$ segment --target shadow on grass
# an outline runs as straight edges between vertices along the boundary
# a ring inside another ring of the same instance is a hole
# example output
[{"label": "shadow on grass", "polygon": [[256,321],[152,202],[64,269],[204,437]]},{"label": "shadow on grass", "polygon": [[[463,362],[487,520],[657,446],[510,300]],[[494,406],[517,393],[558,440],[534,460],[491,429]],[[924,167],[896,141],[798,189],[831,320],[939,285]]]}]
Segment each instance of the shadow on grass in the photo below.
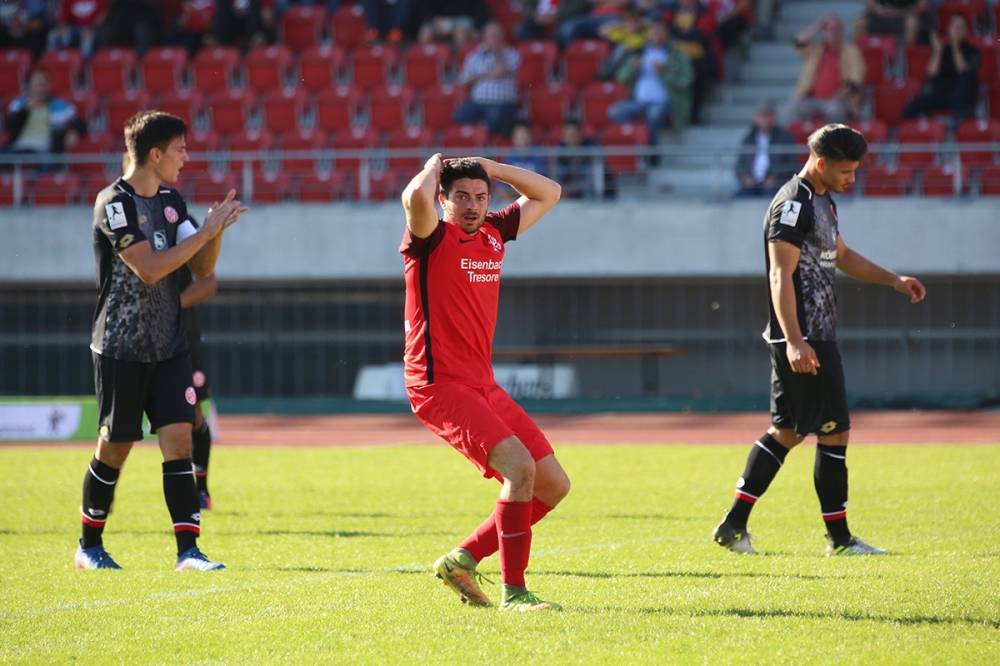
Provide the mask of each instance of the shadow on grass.
[{"label": "shadow on grass", "polygon": [[387,574],[424,575],[430,574],[430,569],[400,568],[370,569],[348,569],[328,567],[272,567],[270,570],[283,572],[328,573],[351,575],[378,574]]},{"label": "shadow on grass", "polygon": [[750,572],[728,573],[706,572],[648,572],[626,573],[590,572],[551,571],[533,571],[529,572],[533,576],[556,576],[579,577],[595,579],[636,578],[686,578],[709,579],[744,578],[758,579],[763,578],[813,580],[826,580],[846,577],[844,576],[824,576],[804,574],[769,574]]},{"label": "shadow on grass", "polygon": [[[724,617],[774,619],[785,618],[827,620],[844,620],[854,622],[879,622],[893,625],[914,626],[980,625],[1000,630],[1000,619],[984,619],[965,617],[897,616],[842,612],[821,612],[782,610],[721,609],[715,610],[686,612],[681,609],[661,608],[638,608],[638,614],[670,615],[696,617]],[[598,609],[582,609],[578,612],[587,613],[596,613],[619,609],[610,608]]]}]

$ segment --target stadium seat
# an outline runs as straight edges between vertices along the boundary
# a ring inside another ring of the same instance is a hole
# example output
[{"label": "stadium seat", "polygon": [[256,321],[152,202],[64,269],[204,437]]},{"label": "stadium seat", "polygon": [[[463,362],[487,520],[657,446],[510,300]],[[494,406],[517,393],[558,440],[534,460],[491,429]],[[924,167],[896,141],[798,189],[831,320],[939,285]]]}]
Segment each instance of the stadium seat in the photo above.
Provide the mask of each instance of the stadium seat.
[{"label": "stadium seat", "polygon": [[253,110],[257,103],[257,95],[249,89],[223,89],[210,96],[207,106],[210,110],[212,127],[222,134],[227,134],[242,130],[246,128]]},{"label": "stadium seat", "polygon": [[[297,131],[285,133],[278,138],[278,144],[283,151],[297,151],[320,150],[326,148],[327,140],[326,131],[310,129],[301,129]],[[284,158],[282,162],[282,169],[287,172],[295,174],[306,173],[315,173],[329,169],[329,160],[319,160],[312,158]]]},{"label": "stadium seat", "polygon": [[80,194],[82,204],[92,205],[96,200],[99,193],[113,182],[114,177],[106,176],[103,173],[99,175],[82,176],[81,189]]},{"label": "stadium seat", "polygon": [[312,202],[323,203],[341,200],[345,195],[348,180],[344,174],[332,171],[324,171],[317,173],[304,174],[298,179],[297,188],[297,198],[300,203],[308,203]]},{"label": "stadium seat", "polygon": [[878,152],[872,149],[873,146],[883,145],[888,142],[888,126],[884,121],[877,119],[867,119],[863,120],[857,120],[849,122],[848,125],[862,133],[869,145],[869,151],[862,163],[869,163],[881,157]]},{"label": "stadium seat", "polygon": [[49,51],[43,54],[36,63],[37,68],[47,73],[50,80],[52,94],[63,95],[77,88],[83,64],[83,58],[79,50],[71,49],[64,49],[55,51]]},{"label": "stadium seat", "polygon": [[151,109],[151,94],[144,90],[123,90],[108,94],[106,98],[107,128],[112,134],[117,135],[122,133],[127,120],[140,111]]},{"label": "stadium seat", "polygon": [[443,82],[452,58],[451,50],[447,45],[438,43],[436,44],[417,44],[407,50],[403,59],[403,75],[405,83],[416,90],[423,90]]},{"label": "stadium seat", "polygon": [[213,47],[201,49],[195,57],[193,64],[193,85],[206,93],[213,93],[220,90],[229,89],[237,84],[237,74],[241,61],[240,51],[232,47]]},{"label": "stadium seat", "polygon": [[904,196],[911,191],[915,174],[910,167],[891,165],[885,166],[876,166],[864,171],[861,183],[865,195],[870,197],[883,196]]},{"label": "stadium seat", "polygon": [[[600,137],[600,145],[607,147],[644,147],[649,145],[649,135],[645,124],[622,123],[620,124],[612,124],[605,128]],[[640,157],[628,155],[607,155],[604,160],[610,173],[627,174],[640,171],[642,162]]]},{"label": "stadium seat", "polygon": [[88,68],[89,87],[99,93],[111,93],[131,88],[138,56],[132,48],[108,48],[97,50],[91,59]]},{"label": "stadium seat", "polygon": [[360,91],[350,86],[339,86],[319,92],[316,101],[316,126],[328,132],[334,132],[349,128],[353,125],[361,104],[362,96]]},{"label": "stadium seat", "polygon": [[977,75],[978,80],[980,84],[988,85],[1000,80],[1000,67],[998,67],[998,56],[1000,56],[1000,51],[996,35],[981,35],[972,37],[969,40],[981,51],[981,63]]},{"label": "stadium seat", "polygon": [[561,127],[568,115],[574,95],[574,91],[570,85],[564,82],[554,82],[552,83],[539,84],[529,91],[527,99],[528,116],[533,127],[545,130]]},{"label": "stadium seat", "polygon": [[[910,121],[903,124],[897,132],[897,142],[901,145],[930,144],[939,144],[945,140],[946,128],[940,121],[922,119],[915,121]],[[916,166],[929,166],[934,163],[936,155],[933,151],[925,152],[900,152],[899,161],[901,165]]]},{"label": "stadium seat", "polygon": [[581,119],[584,125],[596,128],[602,128],[610,123],[607,114],[608,108],[614,104],[627,98],[628,94],[627,88],[618,82],[608,81],[595,81],[588,84],[583,90],[581,97]]},{"label": "stadium seat", "polygon": [[190,130],[204,111],[204,94],[198,89],[172,89],[163,92],[160,96],[157,105],[158,110],[183,118],[188,124]]},{"label": "stadium seat", "polygon": [[466,149],[483,147],[487,144],[489,137],[489,133],[485,125],[471,124],[454,125],[445,130],[442,134],[439,142],[441,147],[451,149]]},{"label": "stadium seat", "polygon": [[244,63],[246,70],[246,80],[250,88],[260,93],[287,86],[293,60],[292,50],[287,47],[279,45],[270,45],[252,48],[247,55]]},{"label": "stadium seat", "polygon": [[360,5],[344,3],[332,15],[330,19],[330,33],[335,44],[339,46],[347,52],[352,51],[364,43],[368,25],[363,9]]},{"label": "stadium seat", "polygon": [[164,93],[181,89],[186,78],[189,62],[188,54],[185,49],[177,47],[156,47],[146,52],[139,64],[143,86],[147,90],[154,93]]},{"label": "stadium seat", "polygon": [[565,79],[577,87],[585,86],[595,80],[610,53],[610,46],[607,41],[591,39],[571,41],[565,51]]},{"label": "stadium seat", "polygon": [[[219,151],[221,144],[221,139],[218,133],[213,130],[197,130],[193,132],[189,130],[186,139],[186,150],[189,155],[189,160],[181,173],[186,176],[197,176],[208,173],[217,162],[214,158],[213,154]],[[191,155],[205,155],[205,159],[192,159]]]},{"label": "stadium seat", "polygon": [[906,76],[911,79],[915,79],[921,82],[927,81],[927,70],[932,54],[932,50],[930,46],[919,44],[910,44],[905,47]]},{"label": "stadium seat", "polygon": [[[515,33],[517,28],[523,21],[523,13],[514,7],[514,3],[504,0],[490,4],[491,18],[503,27],[509,40]],[[520,6],[520,1],[516,5]]]},{"label": "stadium seat", "polygon": [[988,90],[988,100],[989,114],[991,118],[1000,119],[1000,81],[998,81]]},{"label": "stadium seat", "polygon": [[[272,150],[274,146],[274,134],[267,130],[250,129],[233,133],[228,137],[227,146],[229,152],[263,153]],[[241,171],[246,160],[241,158],[233,158],[229,165],[230,170],[237,172]],[[250,160],[254,172],[260,171],[264,167],[265,161],[262,157]]]},{"label": "stadium seat", "polygon": [[305,5],[291,5],[282,13],[279,29],[279,36],[280,42],[295,51],[300,52],[318,45],[322,37],[323,26],[327,23],[326,9],[321,6]]},{"label": "stadium seat", "polygon": [[252,203],[279,203],[289,200],[292,194],[292,178],[287,174],[270,170],[263,173],[255,173],[252,180],[253,184],[253,190]]},{"label": "stadium seat", "polygon": [[75,90],[66,95],[66,99],[72,102],[76,108],[76,112],[78,117],[84,120],[88,128],[97,126],[101,118],[101,97],[94,90]]},{"label": "stadium seat", "polygon": [[983,170],[980,177],[980,194],[988,196],[1000,196],[1000,166],[993,166]]},{"label": "stadium seat", "polygon": [[866,67],[864,84],[869,85],[877,85],[888,79],[890,67],[896,58],[897,44],[894,38],[886,36],[870,36],[857,39],[856,44],[862,52]]},{"label": "stadium seat", "polygon": [[267,129],[274,132],[287,132],[301,127],[307,112],[309,97],[308,93],[301,88],[288,87],[279,89],[272,89],[264,95],[263,102],[264,119],[263,126]]},{"label": "stadium seat", "polygon": [[[370,128],[346,128],[336,132],[333,139],[333,145],[336,150],[368,151],[378,146],[378,133]],[[337,157],[335,161],[336,168],[356,171],[360,165],[361,161],[360,157]]]},{"label": "stadium seat", "polygon": [[299,78],[302,86],[313,92],[320,92],[336,86],[345,61],[344,52],[341,48],[329,45],[323,45],[310,48],[303,52],[299,59]]},{"label": "stadium seat", "polygon": [[240,199],[240,180],[237,175],[223,171],[212,171],[205,176],[189,180],[188,197],[191,202],[201,204],[213,204],[224,200],[230,190],[234,189],[238,192],[236,198]]},{"label": "stadium seat", "polygon": [[398,59],[398,53],[394,47],[379,45],[361,47],[353,51],[350,57],[348,66],[353,84],[361,89],[369,90],[388,85],[391,79],[391,73],[395,67]]},{"label": "stadium seat", "polygon": [[974,33],[977,29],[981,30],[987,26],[987,11],[986,0],[944,0],[937,8],[937,22],[942,32],[946,32],[952,16],[959,15],[966,19],[970,34]]},{"label": "stadium seat", "polygon": [[17,96],[26,85],[26,79],[32,63],[31,53],[24,49],[5,49],[0,51],[0,97],[12,98]]},{"label": "stadium seat", "polygon": [[88,155],[101,154],[101,162],[71,163],[68,170],[76,174],[99,174],[103,180],[106,171],[111,171],[113,166],[117,164],[116,171],[120,172],[122,153],[117,138],[109,133],[89,133],[85,136],[82,136],[72,148],[66,152],[73,155]]},{"label": "stadium seat", "polygon": [[921,185],[923,196],[952,196],[968,192],[971,180],[971,173],[969,169],[964,167],[961,171],[961,189],[956,191],[955,184],[956,169],[951,163],[938,166],[930,167],[923,171]]},{"label": "stadium seat", "polygon": [[389,134],[386,141],[386,147],[391,149],[402,150],[424,149],[419,155],[405,156],[393,156],[388,158],[387,165],[389,169],[409,172],[421,169],[431,151],[427,150],[434,144],[434,136],[432,131],[425,127],[398,127]]},{"label": "stadium seat", "polygon": [[459,105],[465,101],[466,91],[465,87],[449,84],[440,84],[424,91],[420,106],[424,125],[435,131],[442,131],[452,125],[454,112]]},{"label": "stadium seat", "polygon": [[[390,170],[369,172],[369,186],[368,201],[385,201],[398,200],[402,190],[402,175]],[[359,178],[356,182],[355,194],[357,199],[364,200],[362,182]]]},{"label": "stadium seat", "polygon": [[521,56],[521,62],[518,72],[518,86],[520,90],[525,91],[535,87],[542,87],[554,78],[554,72],[558,55],[558,47],[556,43],[551,41],[536,40],[517,43],[517,48]]},{"label": "stadium seat", "polygon": [[34,205],[39,206],[47,205],[54,206],[62,206],[75,204],[79,202],[81,191],[81,178],[73,173],[58,172],[45,174],[38,177],[32,188],[33,194],[32,198]]},{"label": "stadium seat", "polygon": [[[990,119],[970,119],[962,122],[955,133],[955,141],[960,144],[965,143],[1000,143],[1000,120]],[[962,165],[976,168],[990,166],[996,163],[996,151],[979,151],[961,150],[960,157]]]},{"label": "stadium seat", "polygon": [[806,120],[802,121],[792,121],[786,126],[786,130],[793,136],[798,144],[805,145],[810,135],[824,123],[811,120]]},{"label": "stadium seat", "polygon": [[921,84],[917,79],[894,79],[878,85],[873,94],[872,99],[875,117],[886,122],[890,126],[897,126],[903,121],[902,110],[906,103],[920,92]]},{"label": "stadium seat", "polygon": [[377,131],[389,131],[404,126],[411,111],[414,95],[413,90],[408,86],[391,85],[378,88],[372,91],[369,100],[369,125]]},{"label": "stadium seat", "polygon": [[0,172],[0,206],[8,206],[19,205],[24,202],[25,190],[22,188],[20,200],[15,202],[14,185],[14,180],[12,174],[4,172]]}]

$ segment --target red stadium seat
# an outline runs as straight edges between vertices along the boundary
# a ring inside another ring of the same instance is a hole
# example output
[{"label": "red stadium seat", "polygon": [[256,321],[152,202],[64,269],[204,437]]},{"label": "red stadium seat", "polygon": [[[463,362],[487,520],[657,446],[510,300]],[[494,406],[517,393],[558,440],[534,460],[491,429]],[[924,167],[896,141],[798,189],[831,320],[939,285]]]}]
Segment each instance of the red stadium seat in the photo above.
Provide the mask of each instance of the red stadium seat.
[{"label": "red stadium seat", "polygon": [[180,89],[185,79],[189,63],[188,54],[185,49],[177,47],[159,47],[148,50],[139,63],[145,89],[155,93],[164,93]]},{"label": "red stadium seat", "polygon": [[201,49],[194,59],[193,68],[193,84],[202,91],[208,93],[231,88],[236,84],[238,71],[241,61],[240,52],[232,47],[215,47]]},{"label": "red stadium seat", "polygon": [[403,59],[403,73],[406,84],[416,90],[422,90],[438,84],[443,81],[452,58],[451,50],[446,44],[421,44],[415,45],[408,49]]},{"label": "red stadium seat", "polygon": [[[620,147],[624,146],[637,147],[649,146],[649,135],[645,124],[622,123],[620,124],[611,124],[602,132],[600,142],[603,147]],[[622,174],[635,173],[641,169],[641,158],[628,155],[607,155],[604,160],[610,173]]]},{"label": "red stadium seat", "polygon": [[90,61],[88,69],[89,74],[90,88],[100,93],[111,93],[130,88],[137,60],[136,52],[130,48],[107,48],[96,51]]},{"label": "red stadium seat", "polygon": [[252,199],[254,203],[280,203],[289,200],[293,194],[291,177],[287,174],[275,171],[266,171],[262,173],[256,173],[253,177],[253,195]]},{"label": "red stadium seat", "polygon": [[283,88],[270,90],[263,97],[264,127],[274,132],[287,132],[302,126],[302,121],[307,112],[309,97],[306,91],[300,88]]},{"label": "red stadium seat", "polygon": [[[327,137],[325,131],[310,129],[301,129],[295,132],[290,132],[282,135],[277,142],[283,151],[297,151],[320,150],[326,147]],[[284,158],[282,166],[283,170],[292,173],[315,173],[323,170],[323,166],[329,170],[329,160],[318,160],[311,158]]]},{"label": "red stadium seat", "polygon": [[111,93],[106,97],[107,123],[108,130],[116,135],[121,134],[127,120],[140,111],[151,109],[151,96],[146,90],[124,90]]},{"label": "red stadium seat", "polygon": [[792,121],[787,125],[786,130],[795,138],[797,143],[802,145],[806,144],[809,136],[820,127],[823,123],[818,122],[811,120],[805,120],[803,121]]},{"label": "red stadium seat", "polygon": [[360,47],[353,52],[349,61],[349,68],[353,84],[365,90],[371,90],[388,84],[390,80],[392,71],[395,67],[398,59],[398,53],[394,47],[379,45]]},{"label": "red stadium seat", "polygon": [[297,52],[300,52],[318,45],[322,36],[323,27],[327,20],[326,10],[322,6],[302,5],[292,5],[286,9],[282,15],[279,30],[280,42]]},{"label": "red stadium seat", "polygon": [[336,10],[331,17],[330,24],[330,32],[334,43],[348,52],[352,51],[363,44],[368,27],[363,8],[359,5],[345,3]]},{"label": "red stadium seat", "polygon": [[560,127],[568,116],[574,95],[573,88],[564,82],[555,82],[536,85],[530,92],[527,99],[528,114],[532,126],[545,130]]},{"label": "red stadium seat", "polygon": [[302,86],[313,92],[320,92],[336,86],[345,60],[344,51],[338,47],[326,45],[309,48],[301,54],[299,61],[299,78]]},{"label": "red stadium seat", "polygon": [[912,188],[914,174],[910,167],[890,165],[888,166],[876,166],[863,172],[862,184],[865,195],[870,197],[883,196],[902,196],[910,192]]},{"label": "red stadium seat", "polygon": [[489,139],[489,133],[487,129],[484,125],[477,125],[467,124],[465,125],[454,125],[450,127],[443,132],[440,140],[440,144],[443,148],[454,149],[464,149],[484,147]]},{"label": "red stadium seat", "polygon": [[924,170],[922,178],[922,192],[924,196],[953,196],[968,192],[971,180],[971,171],[967,168],[963,168],[961,172],[961,188],[956,190],[955,179],[957,171],[953,165],[945,164],[940,166],[930,167]]},{"label": "red stadium seat", "polygon": [[[937,144],[945,141],[946,127],[939,121],[921,119],[923,120],[905,122],[900,128],[897,134],[897,141],[900,145],[927,144]],[[935,162],[935,153],[931,151],[925,152],[901,152],[899,158],[900,165],[919,166],[929,166]]]},{"label": "red stadium seat", "polygon": [[82,119],[87,123],[88,127],[96,125],[98,120],[101,116],[101,97],[95,91],[89,90],[76,90],[66,96],[66,99],[75,105],[77,116]]},{"label": "red stadium seat", "polygon": [[[961,123],[955,134],[955,141],[959,143],[1000,143],[1000,120],[986,119],[969,119]],[[964,166],[979,167],[989,166],[996,163],[996,151],[977,151],[961,150],[960,155],[961,162]]]},{"label": "red stadium seat", "polygon": [[405,125],[407,119],[410,114],[414,96],[413,90],[407,86],[392,85],[378,88],[372,91],[369,101],[370,110],[369,125],[377,131],[390,131]]},{"label": "red stadium seat", "polygon": [[983,170],[980,177],[980,194],[990,196],[1000,196],[1000,166],[993,166]]},{"label": "red stadium seat", "polygon": [[558,56],[558,47],[556,42],[538,40],[518,43],[517,48],[521,56],[521,62],[518,72],[518,85],[520,90],[524,91],[536,86],[543,86],[549,81],[553,79],[555,67]]},{"label": "red stadium seat", "polygon": [[49,51],[43,54],[36,63],[36,67],[49,75],[52,94],[64,95],[77,88],[83,64],[83,58],[79,50],[71,49],[66,49],[55,51]]},{"label": "red stadium seat", "polygon": [[926,81],[927,77],[927,70],[932,54],[932,50],[930,46],[918,44],[909,44],[905,48],[906,76],[911,79],[915,79],[921,82]]},{"label": "red stadium seat", "polygon": [[85,204],[92,205],[96,200],[99,193],[113,182],[114,177],[101,175],[83,176],[81,186],[81,201]]},{"label": "red stadium seat", "polygon": [[180,117],[186,121],[190,129],[203,112],[204,108],[204,96],[202,92],[196,89],[173,89],[162,92],[157,105],[158,110]]},{"label": "red stadium seat", "polygon": [[869,85],[878,85],[889,78],[889,67],[895,59],[897,50],[897,45],[894,38],[885,36],[870,36],[857,39],[856,43],[863,55],[866,67],[864,84]]},{"label": "red stadium seat", "polygon": [[23,187],[21,193],[20,200],[15,202],[14,185],[14,180],[11,173],[0,172],[0,206],[8,206],[19,205],[23,203],[26,193]]},{"label": "red stadium seat", "polygon": [[970,40],[981,52],[981,63],[977,75],[979,83],[988,85],[1000,80],[1000,67],[998,67],[998,54],[997,35],[983,35],[971,37]]},{"label": "red stadium seat", "polygon": [[67,150],[67,153],[75,155],[88,155],[101,154],[101,162],[73,163],[69,165],[69,170],[76,174],[99,174],[103,180],[106,171],[111,171],[113,166],[117,165],[116,171],[120,173],[122,154],[116,137],[108,133],[89,133],[87,136],[82,136],[72,148]]},{"label": "red stadium seat", "polygon": [[962,16],[966,20],[970,34],[978,30],[987,26],[987,9],[985,0],[944,0],[937,9],[937,16],[938,24],[942,32],[946,32],[952,16]]},{"label": "red stadium seat", "polygon": [[584,125],[596,128],[602,128],[610,123],[607,114],[608,108],[614,104],[627,98],[629,93],[626,87],[620,83],[609,81],[596,82],[596,80],[585,87],[581,96],[581,119]]},{"label": "red stadium seat", "polygon": [[246,56],[245,62],[247,81],[249,87],[259,92],[265,92],[277,88],[281,88],[287,85],[293,61],[292,51],[288,47],[279,45],[253,47]]},{"label": "red stadium seat", "polygon": [[1000,119],[1000,82],[996,82],[989,90],[988,95],[989,117]]},{"label": "red stadium seat", "polygon": [[906,103],[920,92],[921,86],[920,82],[914,79],[894,79],[880,84],[875,90],[872,97],[875,117],[886,122],[889,126],[895,126],[903,122],[902,110]]},{"label": "red stadium seat", "polygon": [[[398,199],[402,191],[402,176],[394,171],[386,170],[382,171],[372,171],[369,175],[369,194],[368,199],[372,201],[390,201],[394,199]],[[356,196],[359,200],[364,199],[362,188],[362,183],[359,178],[356,184]]]},{"label": "red stadium seat", "polygon": [[324,171],[317,173],[303,174],[300,178],[297,185],[298,201],[302,203],[315,202],[322,203],[341,200],[344,196],[347,188],[347,179],[342,173],[330,171]]},{"label": "red stadium seat", "polygon": [[[228,136],[228,151],[233,152],[261,153],[272,150],[274,146],[274,135],[270,131],[253,129],[236,132]],[[241,158],[232,158],[229,169],[236,171],[242,170],[245,159]],[[260,170],[264,165],[264,160],[256,158],[250,160],[255,172]]]},{"label": "red stadium seat", "polygon": [[[378,144],[378,133],[370,128],[347,128],[334,133],[333,147],[338,150],[365,151],[375,148]],[[361,160],[357,157],[337,157],[335,161],[337,169],[358,170]]]},{"label": "red stadium seat", "polygon": [[879,154],[872,149],[873,146],[886,144],[888,141],[888,126],[884,121],[877,119],[854,120],[847,124],[862,133],[869,145],[869,151],[862,163],[869,163],[879,158]]},{"label": "red stadium seat", "polygon": [[408,171],[419,170],[427,160],[431,153],[429,149],[433,144],[434,137],[432,131],[424,127],[399,127],[388,134],[386,142],[386,148],[401,150],[425,149],[419,155],[407,156],[393,156],[388,159],[388,168],[395,170]]},{"label": "red stadium seat", "polygon": [[241,198],[239,194],[241,189],[239,177],[233,173],[212,171],[200,178],[191,179],[190,186],[189,200],[195,203],[204,204],[213,204],[224,200],[230,190],[237,190],[237,199]]},{"label": "red stadium seat", "polygon": [[454,112],[459,105],[465,101],[466,91],[464,87],[450,84],[439,84],[423,92],[421,105],[423,124],[435,131],[442,131],[452,125]]},{"label": "red stadium seat", "polygon": [[349,128],[353,125],[361,104],[362,96],[360,91],[350,86],[339,86],[320,92],[317,96],[316,126],[324,130],[334,132]]},{"label": "red stadium seat", "polygon": [[243,130],[247,125],[253,110],[257,103],[257,95],[249,89],[223,89],[209,97],[208,105],[212,119],[212,127],[220,133],[225,134]]},{"label": "red stadium seat", "polygon": [[26,79],[32,63],[31,53],[24,49],[5,49],[0,51],[0,97],[16,97],[26,85]]},{"label": "red stadium seat", "polygon": [[[517,28],[523,21],[523,13],[514,7],[512,2],[504,1],[491,3],[490,8],[492,19],[504,27],[508,39],[511,39]],[[517,2],[519,7],[521,2]]]},{"label": "red stadium seat", "polygon": [[570,42],[565,51],[565,77],[567,81],[578,87],[584,86],[595,80],[610,53],[610,46],[607,41],[587,39]]},{"label": "red stadium seat", "polygon": [[[218,152],[221,146],[221,140],[219,134],[213,130],[189,131],[186,137],[186,150],[189,155],[189,160],[181,173],[187,177],[206,174],[210,171],[214,161],[212,154]],[[203,159],[191,159],[191,155],[206,155]]]},{"label": "red stadium seat", "polygon": [[81,178],[75,174],[58,172],[40,175],[33,186],[33,205],[40,206],[46,205],[57,206],[71,205],[79,202],[81,191]]}]

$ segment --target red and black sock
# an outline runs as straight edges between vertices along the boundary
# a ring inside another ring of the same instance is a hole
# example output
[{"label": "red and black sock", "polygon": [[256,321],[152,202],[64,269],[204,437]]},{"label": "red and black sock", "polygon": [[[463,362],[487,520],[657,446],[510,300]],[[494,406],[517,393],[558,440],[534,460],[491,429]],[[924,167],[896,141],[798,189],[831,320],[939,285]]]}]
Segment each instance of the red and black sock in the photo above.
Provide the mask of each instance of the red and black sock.
[{"label": "red and black sock", "polygon": [[846,464],[846,446],[833,446],[817,444],[814,472],[815,488],[820,501],[822,516],[829,535],[838,546],[848,541],[852,537],[847,523],[846,511],[848,500],[848,470]]},{"label": "red and black sock", "polygon": [[525,587],[524,575],[529,559],[532,533],[531,529],[532,503],[501,499],[496,502],[496,523],[499,534],[499,545],[501,576],[504,585]]},{"label": "red and black sock", "polygon": [[755,444],[748,456],[744,473],[738,481],[733,504],[725,520],[734,527],[745,528],[751,511],[755,503],[764,493],[784,463],[788,450],[769,434],[765,433]]},{"label": "red and black sock", "polygon": [[102,535],[113,500],[116,486],[121,471],[108,466],[95,458],[90,461],[83,485],[83,499],[81,507],[82,531],[81,547],[88,548],[102,544]]},{"label": "red and black sock", "polygon": [[[500,543],[496,520],[496,510],[459,546],[469,552],[477,562],[498,552]],[[537,498],[533,498],[531,505],[531,522],[532,526],[545,517],[553,509]]]},{"label": "red and black sock", "polygon": [[196,540],[200,533],[200,506],[196,486],[192,478],[193,474],[191,459],[182,459],[163,463],[163,488],[167,507],[172,519],[179,555],[196,545]]},{"label": "red and black sock", "polygon": [[192,458],[194,466],[197,490],[203,492],[208,492],[207,485],[207,480],[211,443],[211,434],[207,419],[204,418],[202,428],[192,430]]}]

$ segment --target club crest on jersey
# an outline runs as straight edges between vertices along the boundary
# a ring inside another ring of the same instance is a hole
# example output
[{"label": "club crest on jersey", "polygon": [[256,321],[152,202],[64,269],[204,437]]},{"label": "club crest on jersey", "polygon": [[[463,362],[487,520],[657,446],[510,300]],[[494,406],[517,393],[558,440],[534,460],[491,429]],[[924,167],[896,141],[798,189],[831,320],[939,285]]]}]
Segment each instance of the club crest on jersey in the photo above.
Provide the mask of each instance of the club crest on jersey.
[{"label": "club crest on jersey", "polygon": [[109,225],[112,230],[118,229],[127,226],[127,220],[122,203],[118,202],[114,202],[105,206]]},{"label": "club crest on jersey", "polygon": [[193,382],[194,386],[200,388],[204,386],[206,382],[206,376],[202,371],[198,370],[193,373]]},{"label": "club crest on jersey", "polygon": [[169,223],[177,223],[179,219],[179,215],[177,211],[171,206],[166,206],[164,209],[164,213],[165,217]]},{"label": "club crest on jersey", "polygon": [[499,253],[503,251],[503,245],[497,239],[490,235],[486,236],[488,242],[494,250],[494,251]]},{"label": "club crest on jersey", "polygon": [[185,398],[187,402],[191,405],[195,405],[197,401],[197,396],[194,387],[188,386],[185,392]]},{"label": "club crest on jersey", "polygon": [[790,226],[796,226],[802,204],[800,202],[792,201],[786,201],[783,206],[779,223]]},{"label": "club crest on jersey", "polygon": [[158,251],[167,248],[167,241],[166,232],[161,230],[154,231],[153,241],[154,249]]}]

